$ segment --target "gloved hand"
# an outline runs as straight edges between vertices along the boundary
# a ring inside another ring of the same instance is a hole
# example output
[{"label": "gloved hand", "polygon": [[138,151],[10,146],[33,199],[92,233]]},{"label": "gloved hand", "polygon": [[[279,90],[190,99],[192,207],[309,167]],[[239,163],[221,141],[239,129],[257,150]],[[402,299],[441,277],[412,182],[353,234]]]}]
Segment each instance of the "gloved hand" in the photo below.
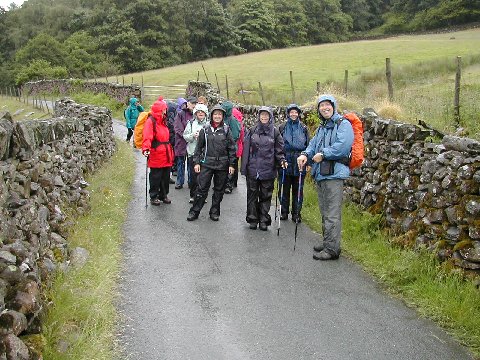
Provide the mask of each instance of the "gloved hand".
[{"label": "gloved hand", "polygon": [[150,150],[148,149],[145,150],[141,153],[146,157],[148,157],[150,154]]},{"label": "gloved hand", "polygon": [[284,169],[287,169],[288,165],[288,162],[285,160],[284,159],[281,163],[281,167]]}]

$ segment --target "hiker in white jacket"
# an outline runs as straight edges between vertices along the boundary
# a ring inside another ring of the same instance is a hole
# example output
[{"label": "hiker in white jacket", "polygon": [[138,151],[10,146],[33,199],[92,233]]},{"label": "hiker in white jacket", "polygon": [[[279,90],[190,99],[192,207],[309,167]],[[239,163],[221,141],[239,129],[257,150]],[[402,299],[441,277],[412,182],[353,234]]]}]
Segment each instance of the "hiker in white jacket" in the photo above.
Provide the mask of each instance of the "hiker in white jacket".
[{"label": "hiker in white jacket", "polygon": [[193,156],[197,143],[198,135],[201,129],[207,124],[208,114],[208,109],[206,105],[198,103],[195,107],[193,111],[193,117],[187,124],[185,128],[183,136],[187,143],[187,165],[189,169],[191,176],[191,181],[189,184],[190,194],[190,198],[189,202],[192,203],[194,198],[196,189],[198,185],[197,180],[198,175],[194,170]]}]

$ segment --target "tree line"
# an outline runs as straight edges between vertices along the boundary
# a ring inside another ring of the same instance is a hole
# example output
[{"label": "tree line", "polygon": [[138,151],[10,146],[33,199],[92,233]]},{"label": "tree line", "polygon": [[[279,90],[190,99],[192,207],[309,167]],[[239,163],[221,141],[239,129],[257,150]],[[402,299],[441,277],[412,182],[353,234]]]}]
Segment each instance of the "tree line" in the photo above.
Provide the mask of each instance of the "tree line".
[{"label": "tree line", "polygon": [[135,1],[115,0],[28,0],[19,8],[13,4],[7,9],[0,8],[0,86],[18,85],[30,80],[72,77],[86,78],[149,70],[214,57],[219,57],[269,49],[343,41],[355,37],[432,29],[474,22],[480,18],[480,0],[248,0],[141,0]]}]

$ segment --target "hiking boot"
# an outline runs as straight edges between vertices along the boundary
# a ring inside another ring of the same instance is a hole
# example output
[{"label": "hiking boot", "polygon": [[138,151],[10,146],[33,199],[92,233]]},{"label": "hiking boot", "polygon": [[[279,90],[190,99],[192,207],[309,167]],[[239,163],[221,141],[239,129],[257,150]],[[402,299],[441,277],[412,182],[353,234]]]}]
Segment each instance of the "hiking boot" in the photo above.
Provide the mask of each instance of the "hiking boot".
[{"label": "hiking boot", "polygon": [[259,223],[259,229],[263,231],[267,231],[268,229],[268,227],[266,223]]},{"label": "hiking boot", "polygon": [[163,198],[162,202],[166,204],[171,204],[172,201],[167,197],[166,197],[164,198]]},{"label": "hiking boot", "polygon": [[288,218],[288,214],[283,214],[283,212],[280,216],[280,220],[287,220]]},{"label": "hiking boot", "polygon": [[292,215],[292,220],[294,223],[298,223],[296,222],[300,223],[302,222],[301,215]]},{"label": "hiking boot", "polygon": [[175,184],[176,181],[170,177],[169,182],[171,184]]},{"label": "hiking boot", "polygon": [[227,194],[231,194],[232,193],[232,189],[230,188],[225,188],[224,193]]},{"label": "hiking boot", "polygon": [[161,204],[161,200],[157,198],[152,199],[150,201],[151,205],[158,206]]},{"label": "hiking boot", "polygon": [[194,198],[192,197],[189,198],[189,203],[192,204],[194,202]]},{"label": "hiking boot", "polygon": [[322,244],[318,245],[315,245],[313,249],[316,252],[320,252],[324,249],[324,245]]},{"label": "hiking boot", "polygon": [[193,221],[197,219],[198,219],[198,214],[194,213],[195,212],[191,212],[188,214],[187,221]]},{"label": "hiking boot", "polygon": [[250,223],[249,228],[253,230],[256,230],[257,228],[257,223]]},{"label": "hiking boot", "polygon": [[183,185],[177,184],[176,186],[175,184],[175,189],[182,189],[183,187]]},{"label": "hiking boot", "polygon": [[215,214],[210,214],[210,219],[213,221],[219,221],[219,215]]},{"label": "hiking boot", "polygon": [[333,255],[328,252],[324,250],[323,250],[317,254],[315,254],[313,255],[313,259],[318,260],[335,260],[339,258],[339,256],[337,255]]}]

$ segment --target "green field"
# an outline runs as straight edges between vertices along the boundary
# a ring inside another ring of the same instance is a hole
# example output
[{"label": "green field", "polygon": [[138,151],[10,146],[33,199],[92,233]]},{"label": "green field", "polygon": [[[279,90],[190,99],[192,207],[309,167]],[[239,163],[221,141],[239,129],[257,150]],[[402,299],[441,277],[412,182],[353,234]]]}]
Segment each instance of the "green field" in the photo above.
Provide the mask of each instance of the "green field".
[{"label": "green field", "polygon": [[45,111],[35,108],[33,105],[24,103],[17,98],[3,95],[0,98],[0,112],[9,112],[12,116],[13,120],[17,121],[29,119],[46,118],[49,114]]},{"label": "green field", "polygon": [[[125,82],[133,82],[146,85],[163,85],[184,84],[200,75],[200,80],[205,80],[202,63],[211,83],[216,86],[216,73],[222,94],[226,95],[225,76],[228,76],[230,99],[251,104],[261,104],[261,98],[258,92],[258,81],[262,84],[267,105],[283,105],[291,102],[290,71],[292,71],[296,92],[296,101],[302,104],[310,102],[316,95],[317,81],[321,92],[331,92],[340,97],[341,107],[359,111],[365,107],[373,107],[379,111],[383,108],[389,110],[396,109],[392,116],[403,121],[415,122],[421,119],[446,132],[454,132],[452,126],[455,68],[456,57],[461,56],[463,61],[462,74],[461,103],[462,125],[475,138],[480,131],[477,124],[479,121],[476,101],[480,88],[480,28],[456,32],[424,35],[401,36],[378,40],[369,40],[265,51],[223,58],[213,59],[145,72],[124,75]],[[387,86],[385,78],[385,60],[388,56],[391,60],[394,85],[394,104],[387,102]],[[344,96],[344,79],[345,69],[349,72],[348,97]],[[249,92],[244,99],[239,92],[242,87]],[[179,93],[165,93],[165,97],[176,97]]]}]

